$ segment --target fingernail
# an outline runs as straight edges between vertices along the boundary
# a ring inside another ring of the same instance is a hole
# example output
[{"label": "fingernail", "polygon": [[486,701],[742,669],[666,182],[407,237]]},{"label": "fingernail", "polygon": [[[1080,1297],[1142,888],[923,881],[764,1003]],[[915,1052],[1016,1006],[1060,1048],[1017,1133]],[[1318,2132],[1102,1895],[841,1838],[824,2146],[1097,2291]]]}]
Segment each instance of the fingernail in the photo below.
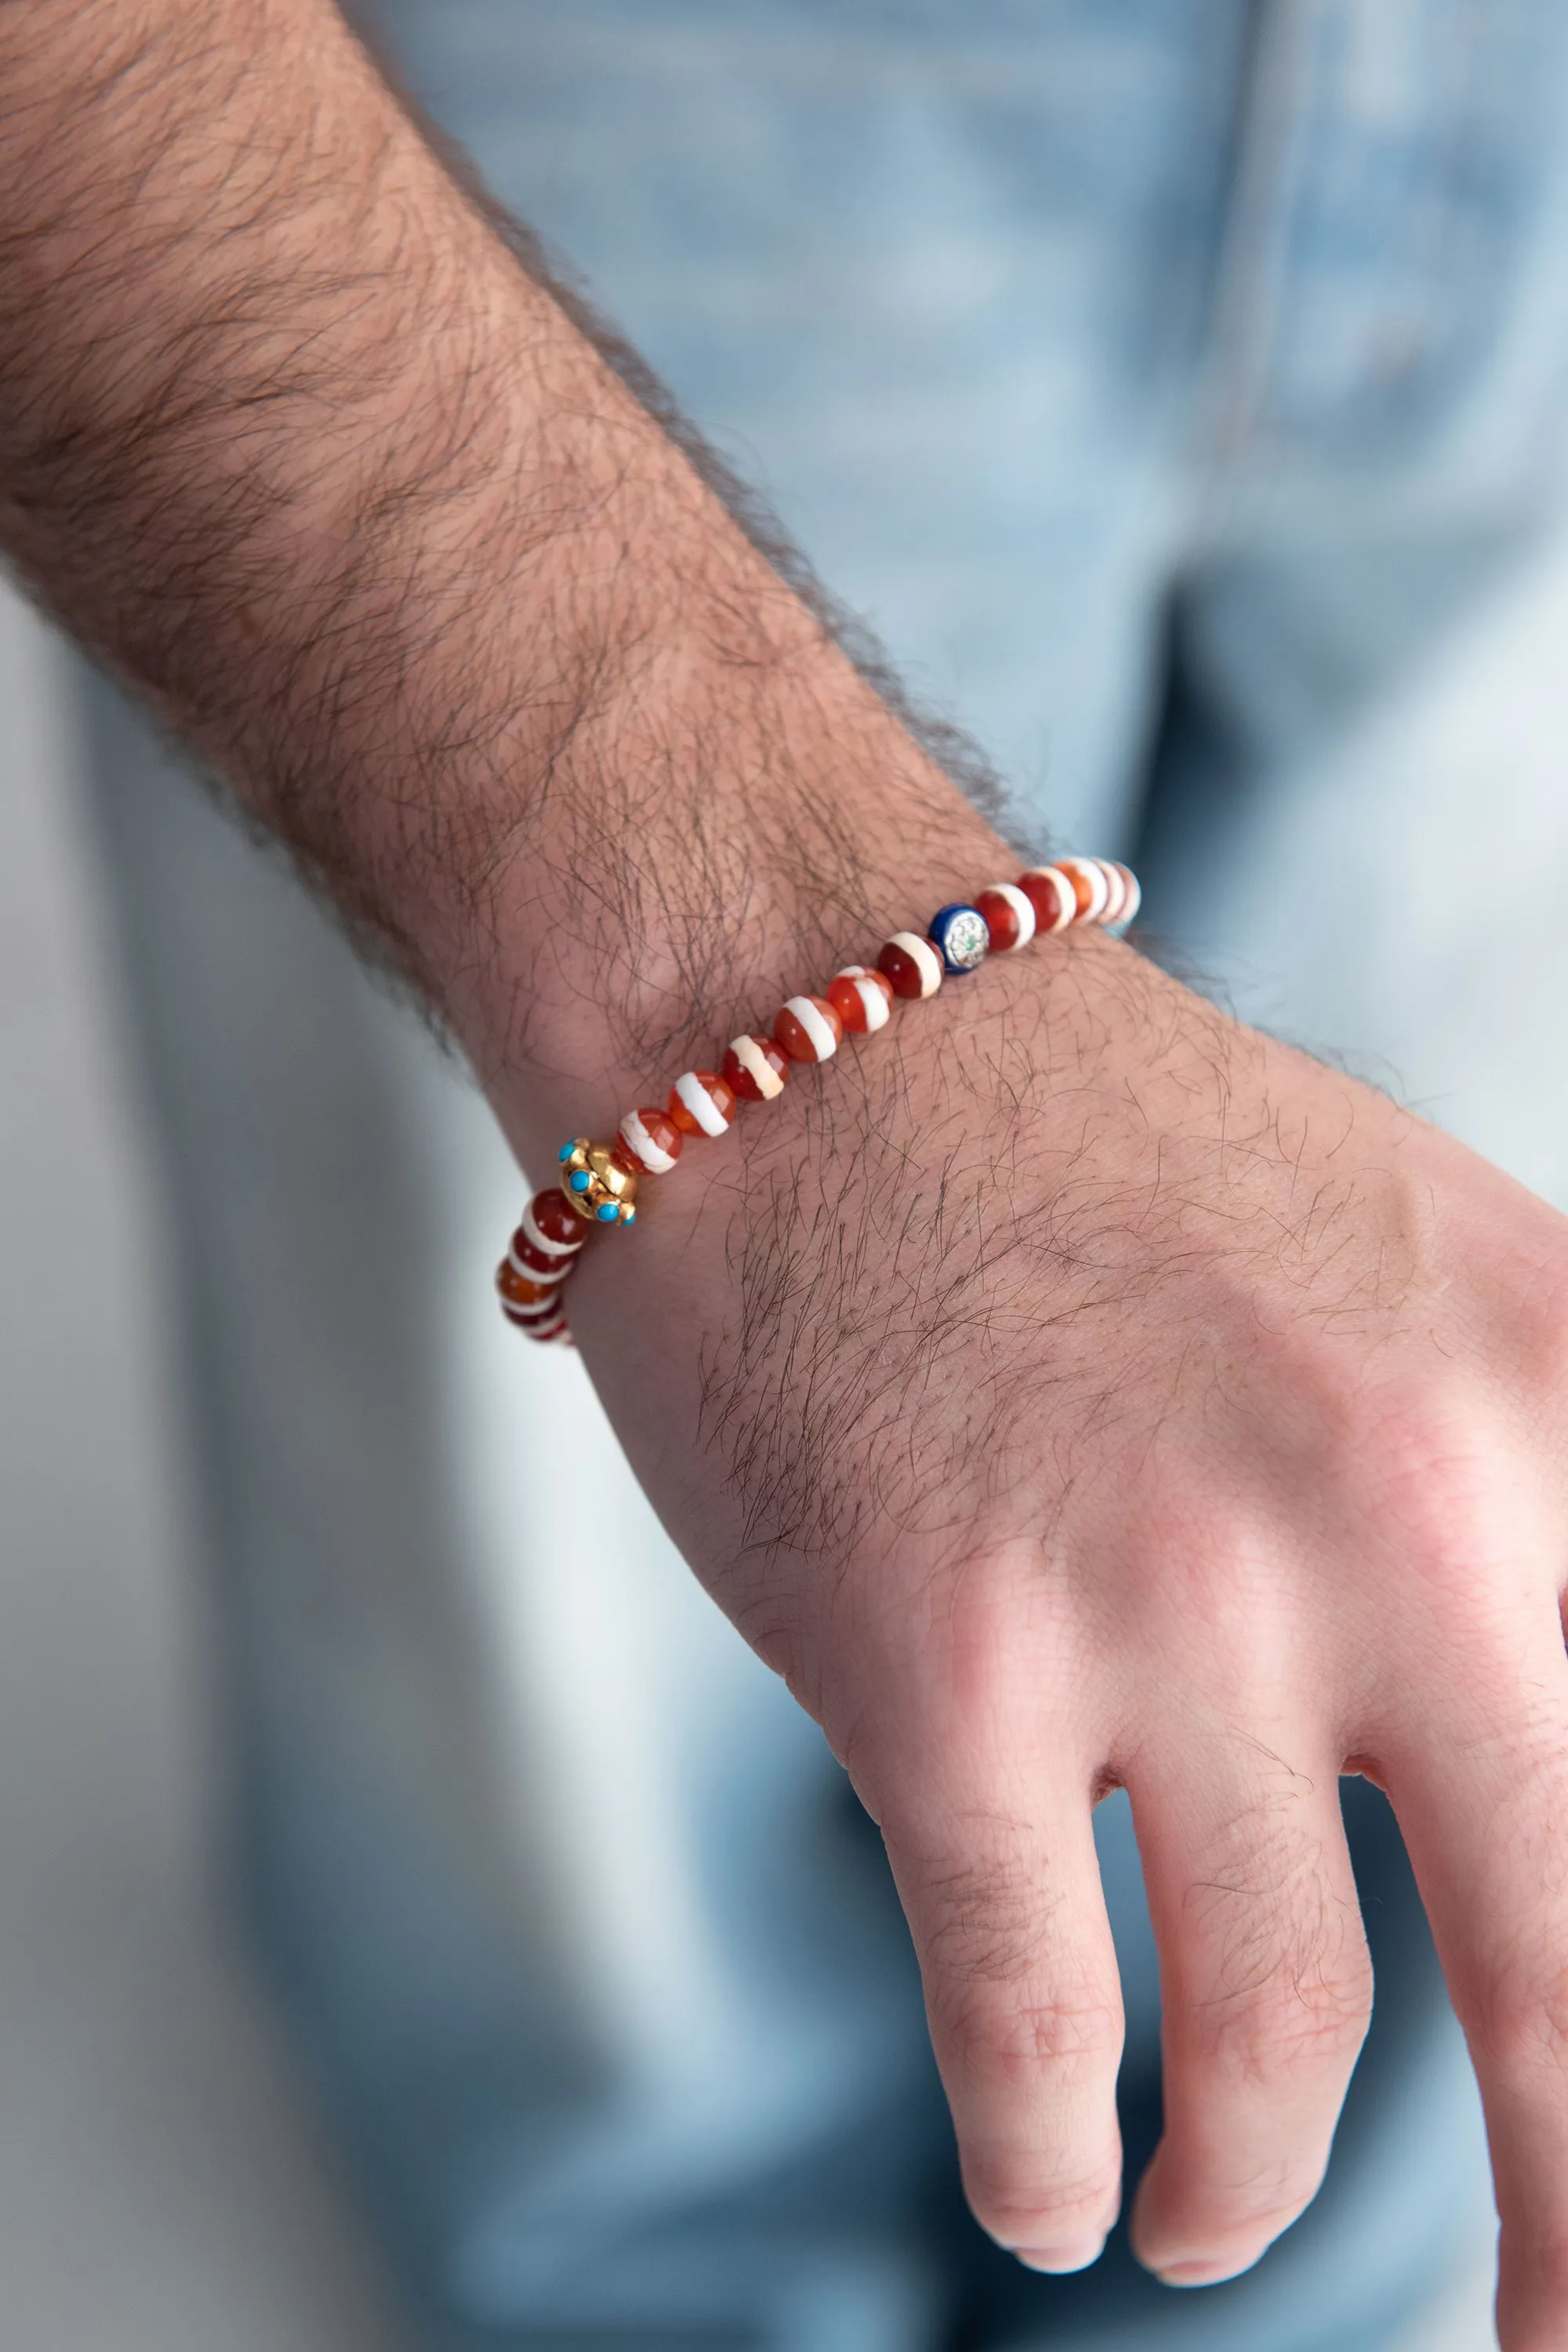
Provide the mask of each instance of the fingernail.
[{"label": "fingernail", "polygon": [[1163,2266],[1149,2265],[1162,2283],[1175,2288],[1190,2288],[1218,2283],[1237,2274],[1238,2267],[1234,2262],[1216,2262],[1210,2260],[1184,2262]]},{"label": "fingernail", "polygon": [[1070,2247],[1013,2249],[1016,2258],[1022,2265],[1037,2272],[1050,2274],[1064,2274],[1081,2271],[1094,2263],[1103,2251],[1106,2236],[1102,2235]]}]

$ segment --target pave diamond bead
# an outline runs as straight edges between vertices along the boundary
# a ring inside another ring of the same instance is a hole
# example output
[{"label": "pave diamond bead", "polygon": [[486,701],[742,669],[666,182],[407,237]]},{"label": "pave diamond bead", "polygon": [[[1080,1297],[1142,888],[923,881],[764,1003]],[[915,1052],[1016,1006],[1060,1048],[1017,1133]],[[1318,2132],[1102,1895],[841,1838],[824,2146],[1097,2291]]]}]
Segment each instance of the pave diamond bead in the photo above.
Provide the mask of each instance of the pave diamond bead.
[{"label": "pave diamond bead", "polygon": [[965,904],[951,904],[939,910],[929,926],[929,936],[942,958],[944,969],[949,975],[959,976],[976,971],[989,951],[990,939],[984,918],[974,907]]}]

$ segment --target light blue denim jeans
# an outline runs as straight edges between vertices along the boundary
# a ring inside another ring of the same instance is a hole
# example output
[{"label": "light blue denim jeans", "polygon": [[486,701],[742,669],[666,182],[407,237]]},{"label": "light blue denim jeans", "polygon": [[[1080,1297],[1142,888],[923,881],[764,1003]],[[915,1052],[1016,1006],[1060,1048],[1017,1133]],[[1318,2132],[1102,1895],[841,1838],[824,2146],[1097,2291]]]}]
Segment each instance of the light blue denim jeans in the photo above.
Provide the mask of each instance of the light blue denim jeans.
[{"label": "light blue denim jeans", "polygon": [[[1561,471],[1568,330],[1568,13],[1552,0],[382,0],[376,23],[411,86],[508,201],[556,245],[892,653],[918,695],[973,730],[1007,778],[1021,825],[1138,859],[1151,930],[1249,1013],[1352,1056],[1568,1206],[1568,1098],[1557,1035],[1568,932],[1552,916],[1568,869]],[[1375,2352],[1440,2282],[1485,2207],[1475,2102],[1398,1841],[1381,1801],[1352,1786],[1346,1807],[1378,1977],[1373,2026],[1319,2203],[1247,2280],[1184,2299],[1139,2274],[1121,2243],[1079,2279],[1034,2280],[988,2248],[963,2215],[907,1944],[877,1849],[816,1734],[700,1598],[637,1503],[575,1368],[504,1361],[484,1276],[517,1189],[476,1108],[300,898],[178,784],[152,742],[91,688],[105,839],[165,1151],[231,1707],[246,1884],[258,1930],[438,2342],[470,2347],[973,2352]],[[1112,1800],[1099,1821],[1130,2011],[1123,2112],[1134,2165],[1158,2128],[1157,1980],[1127,1811]]]}]

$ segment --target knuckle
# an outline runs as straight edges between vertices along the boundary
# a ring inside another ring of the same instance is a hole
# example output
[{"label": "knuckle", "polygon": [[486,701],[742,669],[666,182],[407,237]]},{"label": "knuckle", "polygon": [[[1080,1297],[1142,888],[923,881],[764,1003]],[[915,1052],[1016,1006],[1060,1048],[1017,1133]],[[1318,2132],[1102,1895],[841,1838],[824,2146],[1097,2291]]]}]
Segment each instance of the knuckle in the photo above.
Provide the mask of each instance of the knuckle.
[{"label": "knuckle", "polygon": [[1502,1448],[1471,1395],[1449,1391],[1438,1381],[1425,1380],[1389,1389],[1363,1418],[1353,1442],[1370,1475],[1373,1517],[1426,1584],[1461,1607],[1476,1595],[1476,1559],[1495,1550],[1495,1531],[1507,1509],[1509,1484]]},{"label": "knuckle", "polygon": [[1303,1977],[1284,1964],[1265,1985],[1212,2004],[1205,2018],[1206,2034],[1215,2063],[1227,2074],[1250,2085],[1278,2085],[1297,2077],[1348,2070],[1361,2046],[1371,2013],[1371,1982],[1367,1970]]},{"label": "knuckle", "polygon": [[1538,2075],[1568,2075],[1568,1964],[1555,1963],[1538,1968],[1518,1965],[1504,1970],[1474,2005],[1469,2021],[1470,2037],[1482,2063],[1507,2078],[1528,2080]]},{"label": "knuckle", "polygon": [[959,1982],[933,2006],[933,2029],[949,2065],[988,2084],[1026,2092],[1037,2089],[1041,2074],[1061,2071],[1112,2071],[1120,2055],[1121,2031],[1121,2005],[1101,1989],[1091,1986],[1057,1991],[1047,2000],[1008,1997],[1005,1990],[984,1982]]},{"label": "knuckle", "polygon": [[1048,1928],[1049,1903],[1026,1870],[1003,1861],[966,1864],[924,1884],[925,1953],[929,1969],[940,1979],[950,1977],[990,1986],[1007,1986],[1022,1980],[1035,1965]]},{"label": "knuckle", "polygon": [[1354,1896],[1341,1892],[1319,1841],[1294,1823],[1287,1800],[1280,1819],[1272,1822],[1256,1808],[1238,1819],[1224,1849],[1213,1857],[1223,1876],[1192,1890],[1187,1918],[1198,1939],[1208,1991],[1181,2014],[1196,2052],[1229,2077],[1249,2084],[1287,2083],[1293,2077],[1349,2071],[1371,2018],[1373,1987],[1370,1959]]},{"label": "knuckle", "polygon": [[1057,1906],[1027,1871],[993,1863],[965,1867],[927,1885],[922,1956],[933,2036],[948,2067],[1001,2084],[1032,2084],[1042,2070],[1098,2064],[1113,2067],[1121,2048],[1121,2017],[1118,1988],[1061,1963],[1052,1949]]}]

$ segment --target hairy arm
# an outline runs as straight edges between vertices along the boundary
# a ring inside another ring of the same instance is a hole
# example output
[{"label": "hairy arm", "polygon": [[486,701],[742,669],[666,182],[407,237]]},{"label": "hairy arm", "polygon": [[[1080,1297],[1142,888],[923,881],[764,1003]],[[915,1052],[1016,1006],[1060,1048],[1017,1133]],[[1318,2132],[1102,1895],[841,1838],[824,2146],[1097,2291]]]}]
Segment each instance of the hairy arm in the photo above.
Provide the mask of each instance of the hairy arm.
[{"label": "hairy arm", "polygon": [[110,7],[18,0],[0,16],[5,222],[0,250],[0,511],[7,548],[75,632],[126,673],[426,992],[479,1058],[605,1066],[606,1021],[628,1072],[767,1002],[772,989],[998,856],[995,840],[648,411],[646,379],[634,390],[574,322],[531,254],[443,166],[334,12],[310,0]]},{"label": "hairy arm", "polygon": [[[1487,2095],[1504,2231],[1503,2339],[1511,2352],[1563,2342],[1568,2314],[1568,2063],[1561,1953],[1568,1940],[1568,1685],[1559,1612],[1568,1478],[1568,1254],[1561,1221],[1417,1120],[1228,1022],[1103,938],[987,966],[700,1155],[623,1245],[604,1244],[574,1281],[574,1326],[632,1458],[699,1574],[824,1725],[883,1829],[915,1935],[973,2205],[990,2230],[1043,2269],[1091,2260],[1118,2204],[1118,1989],[1089,1832],[1097,1795],[1130,1789],[1163,1955],[1166,2133],[1134,2218],[1143,2258],[1187,2284],[1245,2267],[1313,2193],[1367,2012],[1369,1976],[1334,1791],[1346,1762],[1376,1772],[1398,1807]],[[0,543],[72,630],[132,680],[440,1011],[526,1162],[575,1128],[594,1129],[848,954],[1008,867],[995,833],[658,415],[657,399],[437,155],[323,0],[6,0],[0,7]]]}]

